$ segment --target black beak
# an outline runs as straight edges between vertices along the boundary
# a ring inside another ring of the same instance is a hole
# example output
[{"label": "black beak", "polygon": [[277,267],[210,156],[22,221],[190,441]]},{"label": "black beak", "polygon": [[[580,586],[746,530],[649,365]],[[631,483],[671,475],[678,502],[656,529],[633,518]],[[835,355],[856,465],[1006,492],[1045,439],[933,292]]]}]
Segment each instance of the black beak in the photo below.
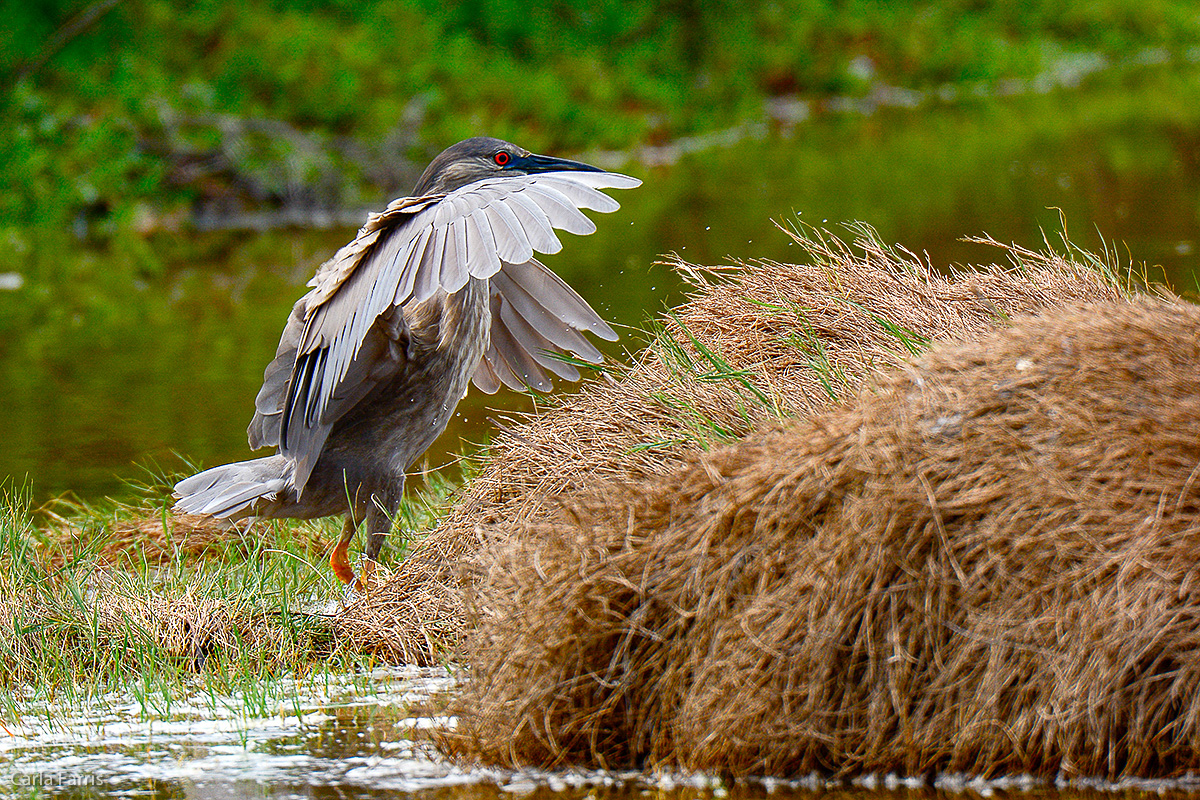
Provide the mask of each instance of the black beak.
[{"label": "black beak", "polygon": [[602,172],[606,171],[581,162],[535,154],[531,154],[527,156],[519,156],[513,159],[513,167],[529,174],[556,171],[577,171]]}]

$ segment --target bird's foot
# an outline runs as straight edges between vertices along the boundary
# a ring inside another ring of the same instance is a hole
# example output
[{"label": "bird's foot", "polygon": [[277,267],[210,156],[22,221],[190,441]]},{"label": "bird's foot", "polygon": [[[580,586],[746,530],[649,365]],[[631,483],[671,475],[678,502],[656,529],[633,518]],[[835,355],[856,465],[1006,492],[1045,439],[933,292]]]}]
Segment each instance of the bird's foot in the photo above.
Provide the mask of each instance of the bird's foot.
[{"label": "bird's foot", "polygon": [[356,588],[363,593],[368,593],[385,581],[389,571],[380,566],[379,562],[364,555],[360,563],[360,573],[356,581]]},{"label": "bird's foot", "polygon": [[[342,600],[343,607],[347,607],[366,596],[385,581],[388,571],[377,562],[364,556],[362,560],[360,573],[356,575],[347,563],[345,573],[335,566],[334,571],[346,584]],[[348,574],[349,579],[342,578],[343,574]]]}]

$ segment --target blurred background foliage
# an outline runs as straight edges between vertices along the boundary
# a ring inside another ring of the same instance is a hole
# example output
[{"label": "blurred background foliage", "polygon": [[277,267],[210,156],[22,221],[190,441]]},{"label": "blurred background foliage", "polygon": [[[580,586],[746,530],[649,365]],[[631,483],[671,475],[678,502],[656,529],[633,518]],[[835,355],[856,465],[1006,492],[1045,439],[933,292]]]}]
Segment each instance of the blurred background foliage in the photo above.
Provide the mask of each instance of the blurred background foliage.
[{"label": "blurred background foliage", "polygon": [[[1200,186],[1200,7],[1192,0],[566,0],[537,4],[516,0],[0,0],[0,417],[9,422],[0,444],[0,480],[36,480],[36,497],[72,489],[89,498],[113,491],[132,463],[152,458],[178,469],[176,451],[209,464],[246,456],[242,425],[289,308],[316,266],[348,239],[370,209],[408,191],[430,157],[460,138],[490,133],[539,151],[579,157],[645,177],[645,188],[622,196],[623,211],[552,264],[610,320],[633,326],[679,290],[677,277],[650,265],[664,251],[709,264],[732,257],[790,258],[771,221],[794,213],[813,225],[866,219],[887,238],[930,253],[937,264],[983,257],[957,240],[981,230],[1034,247],[1062,213],[1076,229],[1128,241],[1132,257],[1163,264],[1188,291],[1196,287]],[[486,437],[485,411],[512,398],[470,396],[446,450]]]},{"label": "blurred background foliage", "polygon": [[18,258],[37,250],[37,231],[67,231],[118,249],[134,266],[154,267],[134,233],[172,220],[264,203],[356,205],[407,190],[419,164],[452,141],[485,131],[543,151],[564,152],[652,143],[762,117],[765,98],[863,93],[875,83],[920,88],[1035,76],[1068,52],[1085,52],[1116,60],[1156,47],[1178,51],[1200,44],[1200,14],[1192,0],[864,0],[563,0],[533,5],[520,0],[405,0],[401,2],[318,0],[6,0],[0,35],[0,136],[0,257]]}]

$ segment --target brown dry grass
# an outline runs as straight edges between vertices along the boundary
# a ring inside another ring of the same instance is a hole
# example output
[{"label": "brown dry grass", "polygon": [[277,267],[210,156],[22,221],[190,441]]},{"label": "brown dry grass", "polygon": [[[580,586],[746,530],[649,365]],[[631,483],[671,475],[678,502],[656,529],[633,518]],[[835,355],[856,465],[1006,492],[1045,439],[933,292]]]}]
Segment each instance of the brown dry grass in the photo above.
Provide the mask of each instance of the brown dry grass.
[{"label": "brown dry grass", "polygon": [[454,651],[464,628],[462,561],[471,558],[503,521],[544,519],[562,493],[578,492],[597,481],[667,474],[698,452],[735,439],[780,416],[814,413],[900,362],[924,339],[978,335],[1016,312],[1121,296],[1116,280],[1056,256],[1005,248],[1011,264],[944,278],[912,255],[885,248],[866,231],[854,248],[825,235],[797,239],[809,262],[802,266],[762,263],[707,270],[676,262],[695,287],[693,299],[664,320],[656,340],[633,364],[589,385],[548,412],[515,424],[499,435],[481,472],[430,537],[368,596],[334,618],[294,610],[310,603],[316,582],[327,576],[322,555],[328,544],[320,527],[255,525],[249,532],[230,531],[223,525],[146,508],[78,509],[39,532],[22,513],[0,521],[4,542],[0,565],[0,683],[36,679],[58,658],[63,663],[52,682],[99,672],[115,675],[143,671],[164,659],[186,671],[201,665],[243,665],[252,673],[302,668],[316,659],[366,654],[389,662],[434,663]]},{"label": "brown dry grass", "polygon": [[[76,508],[63,501],[39,510],[38,519],[11,504],[0,515],[0,685],[34,684],[57,687],[75,681],[103,683],[130,674],[189,672],[205,668],[211,673],[259,675],[300,668],[333,652],[332,623],[323,614],[299,612],[293,600],[309,600],[309,588],[320,574],[322,544],[313,531],[260,524],[247,533],[197,517],[174,517],[153,509],[118,506],[102,512]],[[272,552],[286,553],[286,559],[267,561]]]},{"label": "brown dry grass", "polygon": [[141,591],[128,591],[120,585],[111,585],[98,592],[94,623],[115,646],[137,640],[139,647],[161,654],[190,669],[200,670],[212,655],[217,654],[227,663],[256,666],[262,672],[293,668],[300,652],[311,658],[318,658],[331,650],[331,638],[327,627],[314,618],[300,615],[286,620],[252,602],[209,595],[202,591],[188,591],[181,595],[146,594]]},{"label": "brown dry grass", "polygon": [[850,404],[713,452],[691,454],[681,468],[594,480],[562,501],[555,515],[497,527],[473,605],[467,654],[472,673],[458,708],[459,733],[450,746],[488,761],[551,765],[583,762],[612,767],[654,764],[746,774],[941,770],[1157,776],[1200,768],[1200,309],[1177,301],[1113,302],[1022,321],[977,343],[944,345]]},{"label": "brown dry grass", "polygon": [[86,597],[50,584],[66,581],[67,575],[50,576],[38,590],[20,596],[0,592],[0,685],[57,685],[65,681],[111,680],[116,675],[191,672],[207,668],[218,673],[259,676],[281,672],[329,655],[334,648],[328,621],[317,616],[265,610],[253,597],[234,598],[201,585],[178,592],[150,590],[119,572],[93,571],[86,580]]},{"label": "brown dry grass", "polygon": [[[236,524],[197,515],[164,513],[160,510],[119,505],[102,518],[73,506],[59,503],[40,508],[37,515],[43,519],[44,554],[50,566],[57,568],[86,554],[91,561],[107,567],[159,567],[234,556],[244,560],[262,550],[262,537],[272,537],[269,523]],[[292,548],[319,562],[332,546],[316,527],[297,525],[288,532]]]},{"label": "brown dry grass", "polygon": [[704,269],[678,261],[672,263],[693,285],[692,298],[662,321],[659,336],[634,363],[607,381],[593,381],[557,406],[498,433],[479,472],[444,519],[411,557],[398,566],[388,582],[348,610],[339,622],[345,635],[361,638],[366,648],[389,660],[424,661],[443,657],[455,644],[464,624],[459,562],[481,549],[483,528],[510,520],[537,519],[555,495],[579,490],[600,480],[635,474],[670,472],[687,456],[715,443],[732,441],[772,418],[811,413],[852,395],[863,382],[900,363],[927,340],[977,336],[1021,312],[1122,298],[1118,282],[1098,270],[1053,254],[1001,247],[1009,263],[942,275],[915,255],[883,245],[864,227],[852,247],[825,232],[791,233],[804,254],[805,265],[753,262],[727,268]]}]

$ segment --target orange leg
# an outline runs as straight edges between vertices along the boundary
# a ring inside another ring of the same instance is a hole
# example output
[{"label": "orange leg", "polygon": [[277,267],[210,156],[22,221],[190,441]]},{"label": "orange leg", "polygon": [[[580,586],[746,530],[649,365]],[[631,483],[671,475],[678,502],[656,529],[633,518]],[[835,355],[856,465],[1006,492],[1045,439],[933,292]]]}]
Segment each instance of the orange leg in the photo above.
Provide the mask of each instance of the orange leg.
[{"label": "orange leg", "polygon": [[352,514],[347,514],[342,534],[338,542],[331,553],[330,564],[335,575],[342,583],[347,584],[357,583],[357,579],[353,570],[348,561],[348,549],[357,528]]}]

